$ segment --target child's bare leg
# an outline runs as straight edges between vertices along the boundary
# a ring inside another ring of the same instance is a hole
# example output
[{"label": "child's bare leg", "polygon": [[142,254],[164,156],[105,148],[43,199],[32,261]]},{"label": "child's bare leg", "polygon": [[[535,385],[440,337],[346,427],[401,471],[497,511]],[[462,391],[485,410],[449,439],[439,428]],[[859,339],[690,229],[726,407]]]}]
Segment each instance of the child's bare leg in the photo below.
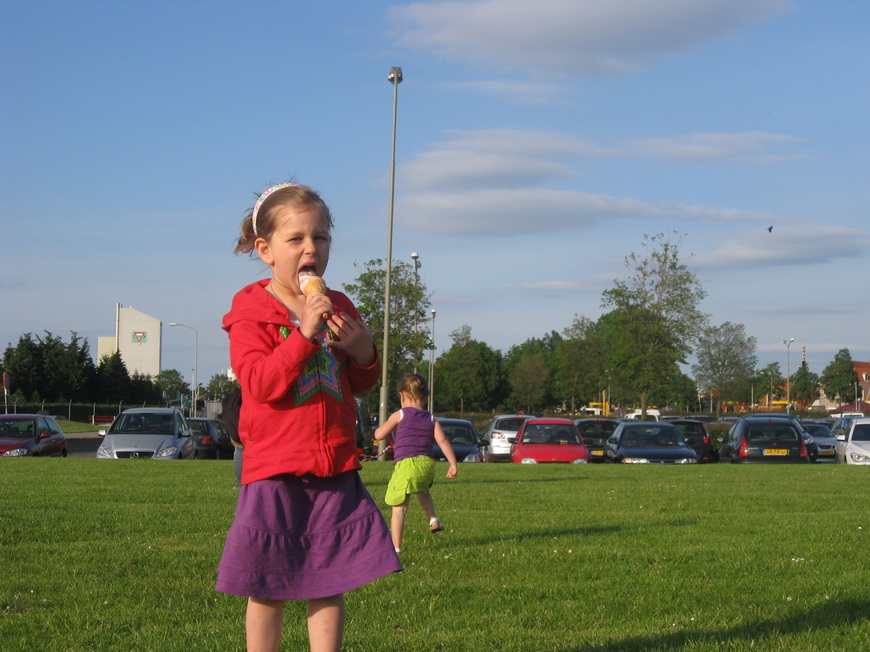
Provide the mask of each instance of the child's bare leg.
[{"label": "child's bare leg", "polygon": [[430,492],[426,490],[426,492],[418,494],[418,499],[422,508],[423,508],[429,521],[434,518],[437,518],[432,497]]},{"label": "child's bare leg", "polygon": [[308,607],[308,627],[310,647],[312,652],[338,652],[341,647],[345,614],[345,604],[343,594],[329,597],[309,600]]},{"label": "child's bare leg", "polygon": [[405,501],[400,505],[393,506],[391,520],[391,535],[394,547],[397,550],[401,549],[405,520],[405,516],[408,508],[410,497],[406,495]]},{"label": "child's bare leg", "polygon": [[278,652],[282,633],[284,605],[283,601],[249,598],[246,615],[246,628],[247,652]]}]

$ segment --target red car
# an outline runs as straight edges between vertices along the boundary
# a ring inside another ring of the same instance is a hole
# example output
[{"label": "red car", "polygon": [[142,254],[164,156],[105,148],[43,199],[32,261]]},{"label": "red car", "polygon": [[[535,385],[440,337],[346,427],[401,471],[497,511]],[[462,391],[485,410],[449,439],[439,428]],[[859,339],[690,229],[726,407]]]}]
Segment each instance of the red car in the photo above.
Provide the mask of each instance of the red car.
[{"label": "red car", "polygon": [[41,456],[52,456],[67,457],[67,452],[66,436],[52,417],[33,414],[7,414],[0,416],[0,457]]},{"label": "red car", "polygon": [[574,422],[568,419],[554,418],[534,418],[524,422],[511,448],[511,456],[514,463],[532,464],[541,463],[560,463],[583,464],[589,462],[589,453]]}]

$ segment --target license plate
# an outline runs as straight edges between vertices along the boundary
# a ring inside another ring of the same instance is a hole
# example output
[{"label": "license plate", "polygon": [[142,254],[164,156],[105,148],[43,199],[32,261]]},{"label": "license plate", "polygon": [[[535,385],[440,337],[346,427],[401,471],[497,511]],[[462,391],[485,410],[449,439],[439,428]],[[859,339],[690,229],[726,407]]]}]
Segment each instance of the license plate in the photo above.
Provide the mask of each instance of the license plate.
[{"label": "license plate", "polygon": [[833,456],[836,452],[832,450],[820,450],[818,455],[824,455]]},{"label": "license plate", "polygon": [[788,455],[788,449],[765,449],[763,454],[766,455],[780,455],[778,456]]},{"label": "license plate", "polygon": [[603,451],[601,450],[593,450],[592,453],[593,456],[603,456]]}]

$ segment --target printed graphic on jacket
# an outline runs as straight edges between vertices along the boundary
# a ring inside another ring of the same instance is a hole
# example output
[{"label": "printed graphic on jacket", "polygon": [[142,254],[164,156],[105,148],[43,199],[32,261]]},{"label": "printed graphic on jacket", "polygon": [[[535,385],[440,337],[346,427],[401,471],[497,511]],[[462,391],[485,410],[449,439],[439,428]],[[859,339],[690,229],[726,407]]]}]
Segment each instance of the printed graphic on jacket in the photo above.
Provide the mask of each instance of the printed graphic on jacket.
[{"label": "printed graphic on jacket", "polygon": [[[321,389],[341,401],[342,395],[340,378],[341,362],[324,342],[326,335],[325,331],[317,336],[317,340],[321,345],[316,354],[308,363],[304,371],[297,380],[295,388],[295,396],[297,406],[301,405]],[[289,336],[290,330],[286,327],[281,327],[280,331],[285,340]]]}]

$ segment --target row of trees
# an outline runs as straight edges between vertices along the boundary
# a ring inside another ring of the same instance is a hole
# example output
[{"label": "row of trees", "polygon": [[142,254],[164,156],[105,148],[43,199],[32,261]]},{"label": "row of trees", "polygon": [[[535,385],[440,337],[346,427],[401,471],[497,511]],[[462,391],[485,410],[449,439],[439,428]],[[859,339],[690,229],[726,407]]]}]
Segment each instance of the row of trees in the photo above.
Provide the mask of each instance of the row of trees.
[{"label": "row of trees", "polygon": [[[670,405],[680,409],[718,411],[724,402],[751,404],[766,396],[768,401],[782,400],[788,392],[793,402],[806,407],[824,392],[832,401],[850,401],[858,381],[847,349],[841,350],[820,378],[802,366],[787,380],[776,363],[757,370],[756,339],[746,334],[744,325],[727,322],[716,327],[698,307],[707,294],[680,257],[681,237],[676,233],[644,237],[644,253],[633,253],[625,259],[629,277],[603,293],[601,306],[610,309],[596,321],[577,315],[562,333],[554,331],[501,352],[474,338],[468,324],[451,333],[452,345],[434,362],[435,409],[441,411],[490,411],[494,410],[539,412],[557,405],[575,413],[581,405],[601,401],[603,395],[616,404],[626,406]],[[430,298],[413,265],[395,260],[392,268],[389,378],[393,380],[408,369],[419,369],[424,376],[429,372],[426,355],[431,344],[429,325]],[[383,333],[384,260],[374,259],[363,265],[357,281],[344,287],[377,337]],[[691,377],[682,370],[690,354],[696,358]],[[373,409],[378,399],[377,388],[368,397]]]},{"label": "row of trees", "polygon": [[[559,406],[574,413],[583,405],[604,400],[622,406],[668,405],[689,410],[718,409],[724,402],[751,403],[764,396],[777,401],[788,392],[794,403],[807,406],[823,391],[832,401],[851,401],[858,380],[848,350],[842,350],[819,378],[803,365],[786,381],[777,363],[757,370],[756,339],[746,334],[743,325],[727,322],[715,327],[698,307],[706,294],[696,277],[680,259],[681,238],[677,234],[644,236],[644,253],[632,253],[625,260],[629,275],[602,294],[602,306],[609,310],[595,321],[579,315],[561,332],[552,331],[501,352],[474,338],[467,324],[450,333],[452,345],[434,361],[435,409],[439,411],[538,411]],[[3,368],[13,379],[13,392],[26,401],[160,403],[191,392],[178,371],[166,370],[153,379],[136,374],[130,376],[119,354],[104,357],[95,366],[87,342],[73,332],[68,343],[47,331],[43,337],[26,334],[4,352]],[[431,355],[430,296],[414,265],[394,260],[391,273],[391,313],[388,373],[391,384],[405,371],[416,369],[426,377]],[[379,341],[383,331],[383,302],[386,273],[383,259],[375,259],[357,267],[360,276],[344,287]],[[237,383],[217,374],[198,394],[218,400],[237,387]],[[366,398],[375,414],[380,391],[376,386]],[[691,377],[682,370],[690,353],[696,358]],[[393,401],[395,392],[386,393]]]},{"label": "row of trees", "polygon": [[[178,403],[180,395],[191,396],[191,388],[176,369],[163,370],[154,378],[137,373],[130,374],[120,354],[116,352],[94,363],[87,340],[80,338],[77,333],[71,332],[69,342],[64,342],[62,338],[47,331],[41,336],[28,333],[21,336],[16,346],[9,345],[3,353],[2,367],[9,377],[13,400],[20,402],[38,403],[45,401],[56,403],[118,403],[155,405],[163,403]],[[200,388],[200,398],[211,396],[219,398],[233,389],[235,382],[216,375],[205,388]]]}]

